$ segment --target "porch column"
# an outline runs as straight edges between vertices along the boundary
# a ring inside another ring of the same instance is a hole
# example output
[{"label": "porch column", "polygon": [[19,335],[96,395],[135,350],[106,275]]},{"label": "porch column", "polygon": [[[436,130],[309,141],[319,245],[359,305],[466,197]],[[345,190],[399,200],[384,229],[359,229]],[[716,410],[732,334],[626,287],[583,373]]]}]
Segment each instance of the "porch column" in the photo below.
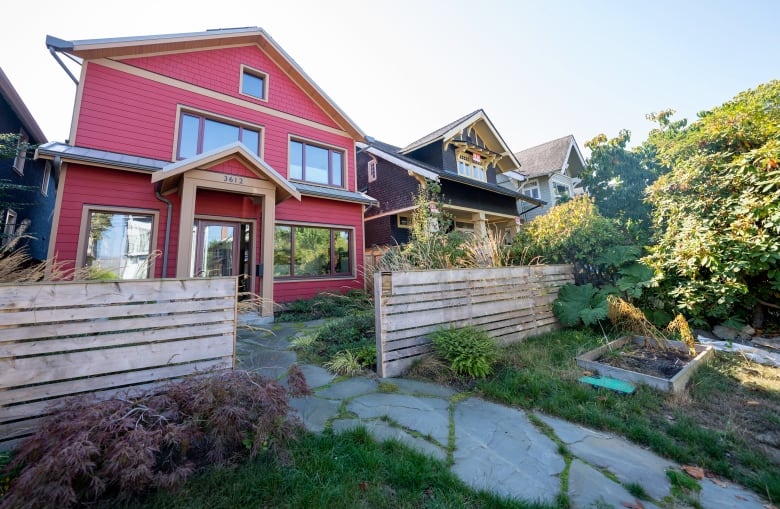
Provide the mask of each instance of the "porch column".
[{"label": "porch column", "polygon": [[190,277],[190,262],[192,254],[192,238],[195,213],[195,201],[197,185],[192,179],[185,177],[181,183],[181,205],[177,254],[176,273],[176,278],[186,278]]},{"label": "porch column", "polygon": [[273,292],[274,270],[275,206],[275,193],[263,194],[262,200],[263,204],[262,209],[262,220],[261,245],[263,274],[261,294],[262,302],[261,316],[266,317],[273,317]]},{"label": "porch column", "polygon": [[472,214],[472,220],[474,223],[474,233],[480,237],[478,238],[483,238],[487,237],[487,222],[486,217],[484,212],[480,212]]}]

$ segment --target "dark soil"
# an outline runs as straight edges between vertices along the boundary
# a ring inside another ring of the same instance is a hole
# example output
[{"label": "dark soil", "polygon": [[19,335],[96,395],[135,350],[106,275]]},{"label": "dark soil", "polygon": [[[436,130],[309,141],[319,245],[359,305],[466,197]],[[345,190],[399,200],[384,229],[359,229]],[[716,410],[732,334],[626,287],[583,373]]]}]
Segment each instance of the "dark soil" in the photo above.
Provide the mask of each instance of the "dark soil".
[{"label": "dark soil", "polygon": [[672,348],[665,350],[644,347],[633,344],[629,344],[618,349],[613,350],[599,358],[597,362],[619,368],[665,379],[670,379],[682,369],[691,359],[686,352]]}]

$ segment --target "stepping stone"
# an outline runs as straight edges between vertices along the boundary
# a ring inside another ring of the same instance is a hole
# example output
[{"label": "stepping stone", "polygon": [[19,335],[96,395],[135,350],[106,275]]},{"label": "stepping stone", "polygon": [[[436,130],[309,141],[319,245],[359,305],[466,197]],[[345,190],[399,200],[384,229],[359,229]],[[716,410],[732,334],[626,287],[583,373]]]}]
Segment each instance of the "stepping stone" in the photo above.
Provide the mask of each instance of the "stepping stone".
[{"label": "stepping stone", "polygon": [[338,414],[340,406],[340,402],[331,400],[324,400],[314,397],[296,398],[290,400],[290,406],[297,411],[307,430],[318,433],[322,432],[325,428],[327,422]]},{"label": "stepping stone", "polygon": [[356,377],[334,383],[329,387],[317,391],[317,396],[322,398],[337,399],[342,400],[352,398],[356,396],[372,393],[377,391],[378,385],[376,381],[362,377]]},{"label": "stepping stone", "polygon": [[422,395],[435,396],[449,398],[458,393],[449,387],[436,384],[414,380],[398,378],[385,378],[378,381],[381,383],[393,384],[399,387],[399,392],[412,395]]},{"label": "stepping stone", "polygon": [[390,416],[394,422],[403,427],[425,436],[430,437],[444,447],[448,446],[450,421],[449,416],[449,401],[439,398],[408,396],[410,395],[377,393],[356,397],[347,404],[347,410],[353,412],[362,419],[375,419],[386,416]]},{"label": "stepping stone", "polygon": [[382,441],[394,439],[419,452],[445,462],[447,458],[447,450],[421,438],[416,437],[397,427],[392,426],[388,423],[374,420],[368,421],[363,421],[356,419],[333,420],[333,431],[337,433],[356,428],[361,427],[365,428],[377,441]]},{"label": "stepping stone", "polygon": [[[579,460],[573,459],[569,471],[569,495],[573,509],[589,509],[595,507],[612,507],[619,508],[628,507],[624,504],[634,504],[636,500],[624,487],[608,478],[602,473]],[[657,509],[656,505],[646,501],[641,501],[642,506],[646,509]]]},{"label": "stepping stone", "polygon": [[706,478],[698,482],[702,487],[699,499],[702,506],[707,509],[731,509],[737,507],[741,509],[765,509],[771,506],[754,493],[736,484],[729,482],[723,482],[723,487],[711,479]]},{"label": "stepping stone", "polygon": [[553,503],[560,490],[560,474],[566,465],[558,450],[557,445],[533,426],[524,412],[474,398],[470,398],[456,405],[454,413],[455,437],[454,465],[452,469],[464,482],[474,488],[488,490],[502,496]]}]

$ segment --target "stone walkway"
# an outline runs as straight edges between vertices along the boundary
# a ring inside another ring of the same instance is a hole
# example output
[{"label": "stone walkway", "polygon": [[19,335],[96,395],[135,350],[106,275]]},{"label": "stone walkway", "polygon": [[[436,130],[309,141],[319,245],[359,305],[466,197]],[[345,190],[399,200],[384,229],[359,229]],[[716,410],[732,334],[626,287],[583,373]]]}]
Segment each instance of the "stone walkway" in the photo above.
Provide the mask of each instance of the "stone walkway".
[{"label": "stone walkway", "polygon": [[[507,407],[455,392],[447,387],[407,379],[336,378],[320,367],[303,364],[302,369],[315,393],[313,397],[291,400],[309,431],[320,432],[330,427],[335,433],[362,425],[378,440],[395,439],[447,463],[455,474],[471,487],[488,490],[506,497],[553,503],[561,492],[567,493],[573,508],[684,507],[670,495],[671,485],[665,470],[679,466],[619,437],[587,429],[550,416]],[[272,378],[282,378],[297,356],[287,347],[290,338],[316,327],[320,323],[255,325],[244,323],[237,333],[238,368],[257,371]],[[751,492],[734,484],[706,478],[699,482],[702,489],[697,499],[703,509],[765,509],[767,503]],[[641,487],[653,501],[642,501],[640,507],[627,487]]]}]

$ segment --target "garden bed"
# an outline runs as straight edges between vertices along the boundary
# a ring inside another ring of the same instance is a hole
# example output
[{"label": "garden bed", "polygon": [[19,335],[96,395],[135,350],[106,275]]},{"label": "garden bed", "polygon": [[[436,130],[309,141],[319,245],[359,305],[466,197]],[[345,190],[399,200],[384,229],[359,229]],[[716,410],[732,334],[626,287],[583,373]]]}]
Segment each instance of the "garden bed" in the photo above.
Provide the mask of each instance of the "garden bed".
[{"label": "garden bed", "polygon": [[669,349],[664,351],[647,345],[648,339],[640,336],[626,336],[576,357],[577,364],[582,368],[600,375],[634,383],[642,383],[662,391],[674,393],[682,392],[693,373],[704,361],[712,356],[714,351],[710,346],[696,345],[697,356],[691,358],[687,353],[687,347],[683,342],[669,341]]}]

